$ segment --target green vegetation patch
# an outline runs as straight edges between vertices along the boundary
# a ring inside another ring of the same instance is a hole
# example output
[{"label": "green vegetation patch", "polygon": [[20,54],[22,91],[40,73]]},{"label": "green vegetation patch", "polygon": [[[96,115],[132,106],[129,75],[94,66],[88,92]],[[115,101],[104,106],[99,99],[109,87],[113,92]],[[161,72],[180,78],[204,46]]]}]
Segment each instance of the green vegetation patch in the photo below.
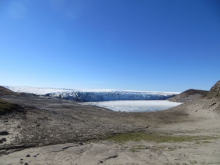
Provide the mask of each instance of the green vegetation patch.
[{"label": "green vegetation patch", "polygon": [[19,105],[10,103],[2,100],[0,100],[0,115],[5,115],[3,114],[9,113],[13,111],[21,111],[22,110],[22,106],[21,108]]},{"label": "green vegetation patch", "polygon": [[216,137],[204,136],[173,136],[169,134],[159,134],[155,133],[139,132],[134,132],[132,133],[118,134],[108,137],[107,139],[111,141],[119,142],[136,141],[152,141],[161,143],[170,142],[191,142],[203,140],[207,140],[216,139]]},{"label": "green vegetation patch", "polygon": [[133,146],[130,150],[132,152],[140,152],[138,151],[148,148],[146,146],[142,145],[137,145]]}]

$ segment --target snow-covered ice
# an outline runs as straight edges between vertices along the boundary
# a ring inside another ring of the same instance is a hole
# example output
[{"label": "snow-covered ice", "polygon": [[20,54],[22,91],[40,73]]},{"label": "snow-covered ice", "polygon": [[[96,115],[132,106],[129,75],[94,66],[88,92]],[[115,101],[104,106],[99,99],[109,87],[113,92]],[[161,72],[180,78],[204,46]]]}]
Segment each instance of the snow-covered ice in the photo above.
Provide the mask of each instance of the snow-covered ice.
[{"label": "snow-covered ice", "polygon": [[33,94],[42,95],[46,95],[52,97],[65,99],[79,101],[84,102],[99,101],[103,101],[124,100],[164,100],[169,98],[177,94],[179,94],[179,92],[156,92],[144,91],[124,90],[105,89],[85,90],[67,89],[51,88],[47,88],[27,87],[15,87],[7,86],[5,87],[15,92],[31,93]]},{"label": "snow-covered ice", "polygon": [[106,108],[115,111],[135,112],[152,111],[164,110],[170,108],[180,105],[181,103],[172,102],[165,100],[141,100],[137,101],[111,101],[93,102],[89,102],[81,103],[79,104],[86,105],[93,105]]},{"label": "snow-covered ice", "polygon": [[66,99],[80,101],[85,103],[80,104],[89,105],[94,105],[110,109],[116,111],[138,112],[143,111],[151,111],[162,110],[170,108],[179,105],[180,103],[172,102],[164,100],[180,93],[178,92],[155,92],[145,91],[123,90],[106,89],[84,90],[68,89],[50,88],[28,87],[20,87],[4,86],[7,88],[15,92],[29,93],[39,95],[46,95],[52,97]]},{"label": "snow-covered ice", "polygon": [[24,93],[29,93],[39,95],[44,95],[50,93],[65,92],[71,91],[70,89],[54,88],[48,88],[32,87],[25,87],[21,86],[23,87],[15,86],[3,86],[6,88],[15,92]]}]

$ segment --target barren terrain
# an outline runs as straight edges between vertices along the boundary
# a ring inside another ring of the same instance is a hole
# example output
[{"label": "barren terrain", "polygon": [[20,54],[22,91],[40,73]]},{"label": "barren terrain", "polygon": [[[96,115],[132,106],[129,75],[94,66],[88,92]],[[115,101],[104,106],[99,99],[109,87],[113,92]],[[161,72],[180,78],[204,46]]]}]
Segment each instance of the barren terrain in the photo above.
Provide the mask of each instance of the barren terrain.
[{"label": "barren terrain", "polygon": [[6,131],[6,134],[0,135],[0,139],[5,138],[0,145],[0,164],[4,165],[21,164],[33,164],[74,165],[113,164],[117,165],[122,164],[132,165],[159,164],[180,165],[187,164],[220,164],[220,99],[215,93],[219,90],[213,87],[208,96],[192,99],[181,105],[174,108],[163,111],[134,113],[114,112],[107,109],[91,106],[84,106],[72,101],[63,100],[40,96],[2,92],[0,99],[11,103],[18,104],[24,108],[24,111],[14,112],[0,116],[0,133]]}]

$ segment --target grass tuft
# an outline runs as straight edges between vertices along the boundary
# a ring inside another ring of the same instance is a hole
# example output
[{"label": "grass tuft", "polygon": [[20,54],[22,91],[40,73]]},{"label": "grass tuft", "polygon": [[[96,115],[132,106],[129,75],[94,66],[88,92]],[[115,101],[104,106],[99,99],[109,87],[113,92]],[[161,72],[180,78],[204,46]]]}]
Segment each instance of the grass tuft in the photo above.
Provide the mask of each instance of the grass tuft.
[{"label": "grass tuft", "polygon": [[21,111],[22,109],[19,105],[10,103],[2,100],[0,100],[0,115],[4,115],[4,114],[13,112],[14,111]]}]

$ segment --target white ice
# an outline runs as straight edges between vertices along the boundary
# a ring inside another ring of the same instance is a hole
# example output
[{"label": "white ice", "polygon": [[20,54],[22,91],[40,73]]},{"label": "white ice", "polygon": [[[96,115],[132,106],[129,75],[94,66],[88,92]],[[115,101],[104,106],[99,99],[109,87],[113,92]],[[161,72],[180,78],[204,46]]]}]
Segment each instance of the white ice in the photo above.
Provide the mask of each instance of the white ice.
[{"label": "white ice", "polygon": [[86,105],[93,105],[105,108],[110,109],[114,111],[118,111],[133,112],[153,111],[163,110],[167,109],[180,105],[181,103],[172,102],[165,100],[142,100],[138,101],[111,101],[93,102],[89,102],[81,103],[79,104]]},{"label": "white ice", "polygon": [[95,89],[91,90],[81,89],[80,90],[76,89],[70,89],[48,88],[28,87],[16,87],[8,86],[5,88],[7,88],[15,92],[28,93],[30,93],[40,95],[45,95],[50,96],[56,98],[60,98],[64,99],[73,100],[84,102],[99,101],[103,101],[124,100],[165,100],[179,93],[177,92],[160,92],[144,91],[124,90],[104,89]]}]

